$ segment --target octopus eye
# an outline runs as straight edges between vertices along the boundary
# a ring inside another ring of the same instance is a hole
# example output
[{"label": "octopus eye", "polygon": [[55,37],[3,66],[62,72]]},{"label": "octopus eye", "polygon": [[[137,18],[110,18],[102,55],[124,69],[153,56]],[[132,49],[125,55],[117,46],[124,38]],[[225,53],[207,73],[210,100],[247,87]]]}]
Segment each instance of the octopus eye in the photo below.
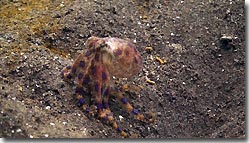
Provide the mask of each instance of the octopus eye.
[{"label": "octopus eye", "polygon": [[105,43],[100,45],[100,49],[105,49],[107,46],[107,44]]}]

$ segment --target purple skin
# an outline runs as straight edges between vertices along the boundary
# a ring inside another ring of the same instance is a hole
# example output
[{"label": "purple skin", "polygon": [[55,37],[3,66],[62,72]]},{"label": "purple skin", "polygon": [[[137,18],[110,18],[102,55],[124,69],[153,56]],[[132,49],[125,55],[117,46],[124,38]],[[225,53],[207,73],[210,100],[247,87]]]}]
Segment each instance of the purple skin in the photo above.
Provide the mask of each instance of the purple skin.
[{"label": "purple skin", "polygon": [[[72,80],[76,83],[77,87],[76,93],[79,101],[77,105],[81,107],[88,113],[97,112],[100,118],[102,118],[106,121],[112,123],[112,125],[121,135],[126,137],[128,135],[119,127],[118,127],[113,117],[108,105],[108,99],[111,92],[111,81],[110,76],[114,76],[120,78],[128,78],[132,76],[137,74],[143,66],[142,62],[143,62],[139,52],[136,51],[135,45],[128,41],[116,38],[106,38],[90,37],[86,42],[86,49],[83,53],[78,56],[72,65],[65,67],[62,71],[62,75],[65,80]],[[83,98],[83,93],[84,87],[90,90],[91,93],[95,100],[96,108],[92,109],[85,105],[85,102]],[[136,116],[139,120],[144,118],[140,113],[139,115],[137,110],[133,108],[121,94],[119,94],[118,97],[125,108],[127,112],[129,112]]]}]

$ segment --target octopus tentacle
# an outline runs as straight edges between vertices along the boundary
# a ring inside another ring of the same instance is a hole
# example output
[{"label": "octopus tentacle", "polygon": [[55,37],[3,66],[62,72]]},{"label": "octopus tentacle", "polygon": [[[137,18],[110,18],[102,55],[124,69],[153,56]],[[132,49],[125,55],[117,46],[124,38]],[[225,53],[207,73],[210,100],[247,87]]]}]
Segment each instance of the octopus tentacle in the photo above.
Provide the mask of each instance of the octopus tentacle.
[{"label": "octopus tentacle", "polygon": [[134,116],[134,118],[140,121],[147,122],[147,123],[151,123],[155,120],[155,116],[154,113],[150,112],[146,113],[149,115],[146,116],[142,114],[129,103],[127,98],[123,96],[123,92],[121,88],[120,90],[115,89],[117,90],[113,92],[113,95],[117,95],[116,96],[120,104],[127,113],[129,113],[129,114]]},{"label": "octopus tentacle", "polygon": [[[77,105],[83,109],[87,113],[91,115],[96,115],[100,118],[105,122],[108,123],[124,137],[129,135],[117,124],[109,107],[108,101],[110,95],[116,95],[123,108],[137,119],[141,121],[151,122],[155,119],[151,113],[152,118],[148,118],[140,113],[129,103],[127,98],[123,97],[122,90],[113,90],[111,87],[111,81],[110,77],[114,76],[118,78],[127,78],[131,77],[136,74],[140,71],[143,65],[143,60],[139,53],[136,49],[134,43],[122,39],[109,37],[105,38],[101,38],[92,36],[85,42],[85,49],[82,54],[79,55],[71,65],[66,67],[62,70],[61,75],[64,79],[68,81],[73,80],[77,86],[76,90],[77,100],[78,100]],[[85,99],[82,97],[87,94],[84,93],[85,88],[82,87],[86,87],[94,98],[94,104],[86,104]]]}]

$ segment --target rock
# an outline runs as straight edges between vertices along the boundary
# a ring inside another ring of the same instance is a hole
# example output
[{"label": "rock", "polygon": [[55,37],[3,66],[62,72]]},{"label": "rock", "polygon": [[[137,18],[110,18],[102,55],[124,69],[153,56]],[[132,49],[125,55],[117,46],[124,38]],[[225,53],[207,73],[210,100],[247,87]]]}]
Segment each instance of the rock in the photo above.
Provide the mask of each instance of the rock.
[{"label": "rock", "polygon": [[233,37],[228,35],[223,35],[220,39],[220,48],[225,50],[229,50],[235,47],[232,43],[233,41]]}]

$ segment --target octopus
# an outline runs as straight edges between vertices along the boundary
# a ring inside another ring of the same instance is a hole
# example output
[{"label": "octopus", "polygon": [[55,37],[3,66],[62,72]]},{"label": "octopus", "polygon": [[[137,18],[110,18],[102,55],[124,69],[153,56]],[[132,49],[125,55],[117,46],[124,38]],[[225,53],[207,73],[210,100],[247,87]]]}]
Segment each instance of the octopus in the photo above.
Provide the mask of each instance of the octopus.
[{"label": "octopus", "polygon": [[[85,43],[85,49],[75,60],[72,64],[67,66],[62,70],[61,74],[64,80],[69,81],[73,81],[76,86],[76,92],[77,105],[85,112],[91,115],[96,115],[105,122],[112,126],[119,133],[124,137],[126,137],[129,135],[117,124],[109,107],[109,96],[114,95],[121,104],[124,110],[134,116],[136,120],[151,122],[153,121],[153,118],[147,118],[136,109],[129,103],[127,98],[123,97],[122,88],[117,88],[113,86],[112,77],[114,76],[118,78],[130,78],[135,75],[139,73],[143,66],[143,60],[140,54],[133,43],[127,40],[111,37],[102,38],[91,36]],[[87,104],[84,96],[88,95],[86,91],[90,94],[94,101],[92,104]]]}]

